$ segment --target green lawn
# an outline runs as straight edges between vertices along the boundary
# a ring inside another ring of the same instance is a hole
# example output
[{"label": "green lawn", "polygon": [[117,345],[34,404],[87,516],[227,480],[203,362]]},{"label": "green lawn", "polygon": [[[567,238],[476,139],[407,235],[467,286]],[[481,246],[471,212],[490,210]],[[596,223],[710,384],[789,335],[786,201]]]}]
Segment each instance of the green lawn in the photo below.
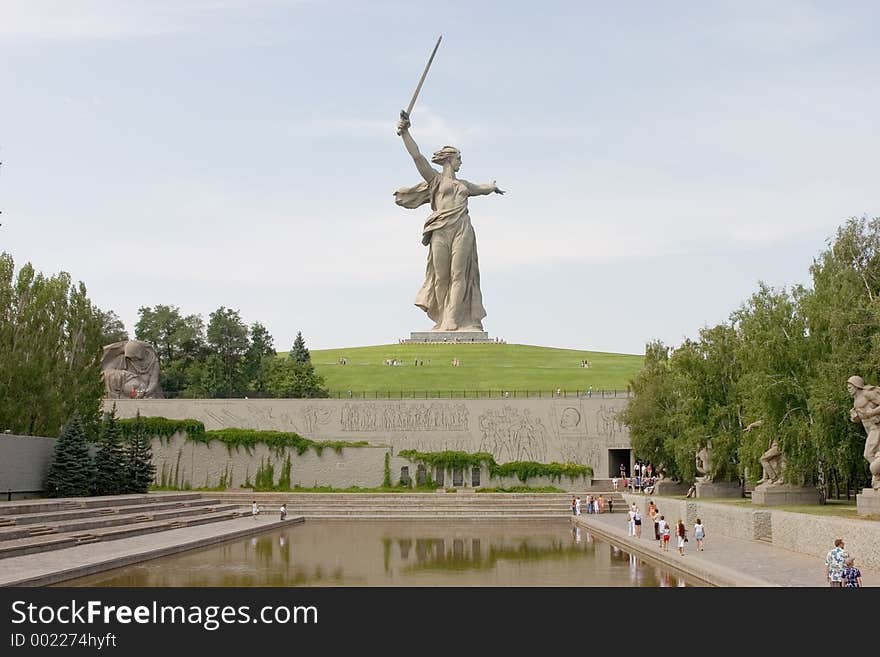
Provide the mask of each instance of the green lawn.
[{"label": "green lawn", "polygon": [[[713,498],[704,501],[750,508],[756,510],[775,510],[801,513],[818,516],[833,516],[861,520],[878,520],[871,516],[861,516],[857,515],[856,500],[836,499],[828,499],[824,505],[791,505],[769,506],[752,504],[751,499],[733,499]],[[677,499],[686,499],[683,495]]]},{"label": "green lawn", "polygon": [[[586,391],[591,385],[595,395],[606,389],[624,391],[643,364],[644,356],[561,349],[517,344],[393,344],[375,346],[310,351],[312,362],[334,396],[351,390],[356,394],[378,392],[392,395],[421,396],[427,391],[434,397],[439,390],[445,396],[450,390],[454,396],[475,396],[475,391],[493,391],[496,396],[503,390],[548,394],[559,387],[569,395]],[[398,359],[402,365],[391,366],[384,364],[387,359]],[[591,368],[581,367],[582,360],[590,361]],[[461,364],[454,368],[451,363],[457,357]],[[348,360],[346,366],[338,363],[343,356]],[[416,359],[425,365],[415,366]]]}]

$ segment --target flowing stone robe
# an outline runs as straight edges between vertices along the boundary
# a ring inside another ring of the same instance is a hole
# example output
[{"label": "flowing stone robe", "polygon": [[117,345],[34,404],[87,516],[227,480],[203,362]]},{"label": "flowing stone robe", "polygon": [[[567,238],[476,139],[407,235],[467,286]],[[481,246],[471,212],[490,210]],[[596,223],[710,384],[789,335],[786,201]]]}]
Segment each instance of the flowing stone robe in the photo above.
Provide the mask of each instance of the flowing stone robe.
[{"label": "flowing stone robe", "polygon": [[429,246],[425,278],[415,302],[435,323],[434,330],[467,330],[482,331],[482,320],[486,315],[482,300],[475,233],[468,213],[468,197],[477,194],[476,186],[464,180],[456,179],[444,181],[438,173],[429,183],[423,182],[413,187],[401,189],[394,193],[396,204],[412,210],[430,201],[432,211],[423,227],[422,244]]}]

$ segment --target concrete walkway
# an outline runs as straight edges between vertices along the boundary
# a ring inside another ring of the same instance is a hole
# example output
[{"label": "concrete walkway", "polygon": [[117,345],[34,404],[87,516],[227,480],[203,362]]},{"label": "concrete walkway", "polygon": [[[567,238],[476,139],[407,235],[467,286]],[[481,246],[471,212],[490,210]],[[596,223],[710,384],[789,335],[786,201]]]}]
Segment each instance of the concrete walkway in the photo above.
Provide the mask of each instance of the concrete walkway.
[{"label": "concrete walkway", "polygon": [[[828,587],[824,574],[824,560],[787,550],[757,541],[747,541],[710,533],[712,529],[708,527],[703,552],[697,550],[692,526],[687,527],[689,540],[685,545],[685,556],[679,555],[675,535],[671,536],[668,553],[659,549],[653,533],[653,524],[648,516],[643,516],[641,539],[628,536],[627,531],[628,514],[622,513],[606,514],[571,517],[571,521],[590,531],[594,535],[636,555],[661,565],[673,567],[685,574],[718,586],[755,587]],[[861,570],[863,587],[880,586],[880,572],[867,570],[856,561],[856,565]]]},{"label": "concrete walkway", "polygon": [[299,515],[280,522],[276,514],[268,515],[248,516],[220,522],[148,534],[127,538],[8,558],[0,560],[0,586],[46,586],[163,556],[211,545],[303,522],[303,518]]}]

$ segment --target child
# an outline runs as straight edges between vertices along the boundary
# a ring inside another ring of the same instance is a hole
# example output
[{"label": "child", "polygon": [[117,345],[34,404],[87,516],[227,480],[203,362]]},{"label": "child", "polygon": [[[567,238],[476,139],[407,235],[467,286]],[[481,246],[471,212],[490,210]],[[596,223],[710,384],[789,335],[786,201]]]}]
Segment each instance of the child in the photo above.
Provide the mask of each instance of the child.
[{"label": "child", "polygon": [[256,500],[253,500],[252,505],[252,515],[256,520],[256,517],[259,513],[259,508],[257,504]]},{"label": "child", "polygon": [[664,516],[661,516],[662,527],[663,551],[668,552],[669,548],[669,544],[671,531],[668,522],[666,522]]},{"label": "child", "polygon": [[699,551],[703,551],[703,543],[705,536],[705,531],[702,523],[700,518],[697,518],[694,527],[694,533],[697,545]]},{"label": "child", "polygon": [[284,521],[286,519],[287,511],[286,503],[282,503],[281,507],[280,508],[280,520]]},{"label": "child", "polygon": [[844,568],[842,572],[842,576],[844,587],[853,588],[858,588],[862,587],[860,570],[854,566],[854,557],[850,556],[845,559],[844,564]]}]

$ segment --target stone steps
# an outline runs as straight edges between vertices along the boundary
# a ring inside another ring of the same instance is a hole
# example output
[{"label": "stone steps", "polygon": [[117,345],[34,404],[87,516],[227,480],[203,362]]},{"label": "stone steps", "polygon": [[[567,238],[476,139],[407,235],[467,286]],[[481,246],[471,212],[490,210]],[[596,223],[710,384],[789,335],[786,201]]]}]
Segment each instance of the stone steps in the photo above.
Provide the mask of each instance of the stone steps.
[{"label": "stone steps", "polygon": [[124,513],[129,514],[146,511],[181,508],[204,505],[204,498],[198,498],[189,500],[118,506],[111,506],[99,508],[79,508],[71,510],[65,510],[49,511],[41,513],[23,513],[0,517],[0,528],[13,525],[21,525],[38,522],[61,521],[83,518],[93,518],[97,516],[104,516]]},{"label": "stone steps", "polygon": [[[243,514],[250,513],[251,504],[255,499],[264,515],[276,515],[282,502],[287,504],[289,514],[308,518],[375,519],[399,518],[412,519],[492,518],[557,519],[572,515],[570,505],[573,494],[487,493],[349,493],[325,493],[269,492],[261,493],[229,491],[212,495],[229,502],[238,501]],[[600,494],[613,500],[614,513],[625,512],[627,507],[622,494],[609,491]],[[583,500],[587,495],[581,494]]]},{"label": "stone steps", "polygon": [[94,510],[92,517],[46,523],[37,525],[33,524],[16,525],[9,527],[0,528],[0,542],[30,536],[35,536],[50,533],[76,532],[85,530],[110,527],[212,513],[216,511],[236,510],[239,505],[231,504],[221,504],[214,500],[202,500],[198,505],[194,504],[186,507],[169,509],[149,510],[131,514],[125,513],[117,513],[105,514]]},{"label": "stone steps", "polygon": [[101,528],[86,532],[65,532],[0,541],[0,558],[12,557],[110,540],[203,524],[233,519],[241,515],[236,509],[228,509],[210,513],[167,520],[140,522],[111,527]]},{"label": "stone steps", "polygon": [[45,513],[78,509],[91,509],[143,504],[153,504],[165,502],[193,500],[203,499],[204,495],[198,492],[170,493],[157,493],[58,499],[23,500],[7,502],[0,501],[0,517],[7,517],[15,515]]}]

